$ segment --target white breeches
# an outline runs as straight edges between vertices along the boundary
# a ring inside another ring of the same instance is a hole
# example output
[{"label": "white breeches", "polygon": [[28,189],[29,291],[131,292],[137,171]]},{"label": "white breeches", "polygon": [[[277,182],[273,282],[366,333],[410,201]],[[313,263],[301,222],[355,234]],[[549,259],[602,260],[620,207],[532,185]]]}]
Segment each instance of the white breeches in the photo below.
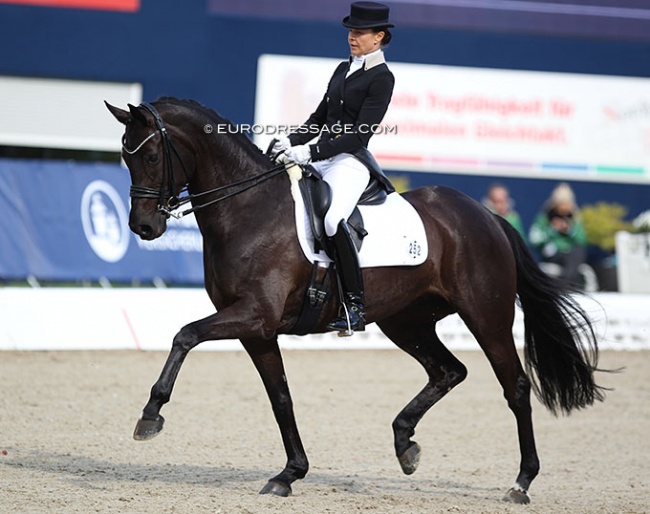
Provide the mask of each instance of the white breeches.
[{"label": "white breeches", "polygon": [[358,201],[370,181],[370,175],[366,166],[349,153],[343,153],[326,160],[312,163],[312,165],[330,187],[332,191],[332,202],[324,221],[326,235],[331,237],[336,233],[340,220],[347,220],[353,211]]}]

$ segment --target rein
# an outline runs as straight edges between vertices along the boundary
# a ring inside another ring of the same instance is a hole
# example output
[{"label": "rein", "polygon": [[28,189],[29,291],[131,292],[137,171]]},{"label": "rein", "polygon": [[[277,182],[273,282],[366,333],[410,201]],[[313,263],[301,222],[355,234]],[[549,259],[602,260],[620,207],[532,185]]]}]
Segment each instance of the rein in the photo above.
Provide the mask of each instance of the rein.
[{"label": "rein", "polygon": [[[242,193],[279,174],[286,172],[287,165],[282,163],[258,175],[209,190],[194,194],[187,194],[183,196],[176,196],[173,192],[174,182],[173,163],[171,157],[172,152],[177,156],[187,179],[187,172],[182,160],[165,127],[162,118],[154,106],[144,101],[141,105],[153,115],[156,125],[156,130],[150,134],[133,150],[127,149],[123,140],[123,149],[127,154],[132,155],[138,151],[151,139],[157,134],[161,134],[163,149],[163,184],[167,175],[167,189],[160,188],[156,189],[144,186],[132,185],[130,191],[130,198],[158,199],[158,210],[167,216],[179,219],[187,215]],[[241,188],[180,212],[173,212],[193,200],[212,194],[218,193],[236,187]]]},{"label": "rein", "polygon": [[[165,207],[159,208],[168,215],[178,219],[204,208],[215,204],[244,192],[273,177],[286,171],[286,164],[280,164],[258,175],[230,184],[195,194],[188,194],[182,197],[174,197],[176,203],[166,208]],[[244,186],[237,190],[226,194],[222,196],[174,214],[173,211],[179,208],[183,205],[195,199],[211,194],[217,193],[237,186]]]}]

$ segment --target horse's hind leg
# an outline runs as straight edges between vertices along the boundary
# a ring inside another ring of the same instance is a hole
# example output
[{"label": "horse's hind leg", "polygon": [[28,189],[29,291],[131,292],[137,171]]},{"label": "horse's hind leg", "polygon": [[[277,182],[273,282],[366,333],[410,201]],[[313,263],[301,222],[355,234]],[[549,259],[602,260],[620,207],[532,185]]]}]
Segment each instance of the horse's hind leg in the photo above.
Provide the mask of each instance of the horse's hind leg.
[{"label": "horse's hind leg", "polygon": [[430,310],[417,313],[413,310],[402,312],[378,323],[383,332],[400,348],[413,357],[423,366],[429,378],[428,383],[398,415],[392,425],[394,436],[395,451],[404,474],[411,474],[417,469],[420,453],[420,446],[411,439],[415,432],[416,425],[428,410],[454,387],[466,378],[467,371],[464,365],[450,353],[440,340],[435,331],[435,322]]},{"label": "horse's hind leg", "polygon": [[[507,320],[500,320],[499,312],[493,311],[491,316],[487,317],[492,321],[488,324],[474,323],[473,320],[461,315],[470,330],[476,338],[487,357],[499,382],[503,389],[504,396],[516,419],[521,459],[520,464],[520,470],[514,485],[507,493],[503,500],[519,503],[530,503],[528,491],[531,483],[538,473],[540,466],[535,444],[532,420],[532,410],[530,400],[531,383],[523,368],[516,350],[511,329],[513,315],[509,314]],[[505,327],[498,331],[489,330],[488,326]],[[500,312],[511,312],[512,308],[504,308]]]}]

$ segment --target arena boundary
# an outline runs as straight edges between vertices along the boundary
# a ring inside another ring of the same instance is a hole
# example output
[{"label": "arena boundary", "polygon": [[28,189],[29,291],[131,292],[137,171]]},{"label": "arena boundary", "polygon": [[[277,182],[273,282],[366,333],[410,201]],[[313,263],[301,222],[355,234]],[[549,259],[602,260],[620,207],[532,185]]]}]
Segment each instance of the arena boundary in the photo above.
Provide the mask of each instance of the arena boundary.
[{"label": "arena boundary", "polygon": [[[0,287],[0,350],[169,350],[174,334],[185,324],[210,314],[213,309],[203,289],[191,288],[150,289],[48,288]],[[595,293],[579,300],[595,322],[596,330],[602,349],[625,350],[641,350],[650,348],[650,295],[609,293]],[[302,336],[280,336],[280,344],[283,349],[345,350],[392,349],[394,346],[373,323],[366,331],[349,338],[340,338],[333,334]],[[450,350],[466,350],[479,349],[477,344],[458,316],[450,316],[438,324],[438,333]],[[241,344],[235,340],[202,343],[197,349],[231,351],[241,350]],[[520,348],[523,344],[523,315],[517,307],[514,329],[515,341]]]}]

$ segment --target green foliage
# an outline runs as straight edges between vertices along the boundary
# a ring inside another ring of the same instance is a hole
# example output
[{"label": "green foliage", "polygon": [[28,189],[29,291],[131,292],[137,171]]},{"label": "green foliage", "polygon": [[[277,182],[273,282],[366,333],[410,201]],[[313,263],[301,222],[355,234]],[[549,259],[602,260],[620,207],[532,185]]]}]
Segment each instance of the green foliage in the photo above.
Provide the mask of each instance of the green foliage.
[{"label": "green foliage", "polygon": [[627,208],[622,205],[615,203],[599,202],[594,205],[586,205],[581,208],[582,215],[588,242],[601,248],[606,251],[615,251],[615,234],[619,231],[634,231],[634,227],[631,223],[624,220],[628,212]]}]

